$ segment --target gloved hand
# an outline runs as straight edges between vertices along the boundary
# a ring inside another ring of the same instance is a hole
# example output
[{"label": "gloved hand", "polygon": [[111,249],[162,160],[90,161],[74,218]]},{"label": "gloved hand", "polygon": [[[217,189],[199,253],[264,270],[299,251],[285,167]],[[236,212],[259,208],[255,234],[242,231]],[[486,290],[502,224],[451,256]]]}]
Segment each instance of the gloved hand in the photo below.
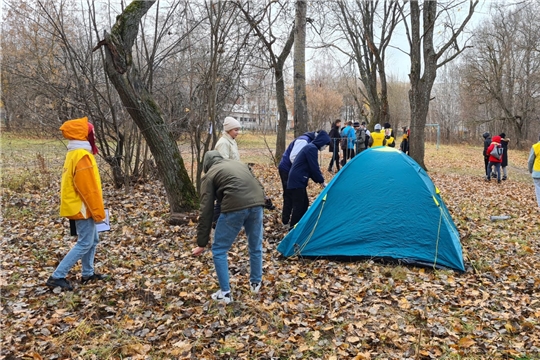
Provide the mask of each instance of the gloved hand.
[{"label": "gloved hand", "polygon": [[265,201],[264,208],[268,209],[269,210],[274,210],[275,208],[275,207],[272,202],[271,198],[267,197],[265,197]]}]

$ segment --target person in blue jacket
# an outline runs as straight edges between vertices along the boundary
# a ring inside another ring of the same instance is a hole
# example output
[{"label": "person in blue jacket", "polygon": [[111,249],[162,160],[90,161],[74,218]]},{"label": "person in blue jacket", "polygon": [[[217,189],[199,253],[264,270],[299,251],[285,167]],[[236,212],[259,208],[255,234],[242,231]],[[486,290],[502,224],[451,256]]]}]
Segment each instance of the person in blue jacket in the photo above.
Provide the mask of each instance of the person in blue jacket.
[{"label": "person in blue jacket", "polygon": [[289,224],[292,211],[292,196],[290,191],[287,186],[290,170],[297,156],[303,147],[312,142],[316,136],[316,132],[306,132],[291,142],[285,151],[278,166],[279,173],[283,189],[282,223],[285,225]]},{"label": "person in blue jacket", "polygon": [[347,160],[351,159],[355,156],[356,134],[352,121],[347,121],[347,126],[341,130],[341,136],[344,140],[346,137],[346,147],[343,148],[344,156],[341,162],[342,166],[346,165]]},{"label": "person in blue jacket", "polygon": [[318,163],[318,151],[322,151],[330,142],[330,137],[326,131],[321,130],[312,142],[308,144],[300,151],[290,169],[287,187],[291,193],[292,197],[292,213],[290,223],[291,228],[295,226],[305,213],[309,206],[309,201],[307,193],[307,187],[310,177],[315,183],[324,184],[325,180]]}]

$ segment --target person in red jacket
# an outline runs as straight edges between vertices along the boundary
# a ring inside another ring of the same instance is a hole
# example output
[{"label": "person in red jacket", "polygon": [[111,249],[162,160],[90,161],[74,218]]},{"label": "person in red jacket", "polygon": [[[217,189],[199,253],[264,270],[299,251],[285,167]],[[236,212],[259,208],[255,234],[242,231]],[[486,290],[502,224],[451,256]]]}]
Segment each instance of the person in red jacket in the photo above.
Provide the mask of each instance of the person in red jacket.
[{"label": "person in red jacket", "polygon": [[[501,145],[501,136],[494,136],[491,143],[486,151],[486,155],[489,156],[488,173],[491,173],[493,170],[493,166],[495,167],[495,171],[497,175],[497,182],[500,183],[501,181],[501,165],[503,157],[502,154],[503,149]],[[493,151],[496,147],[499,150],[497,154]],[[486,177],[486,181],[490,181],[490,177]]]}]

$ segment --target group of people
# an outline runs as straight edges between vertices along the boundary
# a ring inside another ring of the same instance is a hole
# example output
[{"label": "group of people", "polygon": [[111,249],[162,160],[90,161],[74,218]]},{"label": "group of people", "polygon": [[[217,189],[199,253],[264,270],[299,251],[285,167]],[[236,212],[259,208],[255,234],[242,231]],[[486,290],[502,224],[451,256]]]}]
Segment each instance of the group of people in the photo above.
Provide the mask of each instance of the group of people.
[{"label": "group of people", "polygon": [[[213,220],[217,218],[211,249],[220,289],[210,296],[217,301],[230,304],[232,298],[229,280],[228,252],[240,231],[244,229],[247,237],[250,267],[249,287],[252,293],[258,293],[262,283],[262,266],[263,208],[269,205],[262,185],[247,165],[241,162],[236,141],[241,125],[235,118],[226,117],[223,124],[223,134],[212,151],[206,152],[203,162],[204,175],[201,183],[200,215],[197,230],[197,246],[192,251],[192,255],[200,256],[209,244]],[[65,138],[69,140],[68,147],[61,184],[60,214],[75,222],[77,242],[63,259],[45,284],[52,288],[73,289],[72,284],[65,277],[78,260],[82,261],[82,283],[108,278],[94,271],[94,257],[99,240],[96,224],[105,219],[105,214],[99,173],[94,155],[98,153],[92,124],[86,117],[65,122],[60,128]],[[333,155],[329,170],[335,162],[339,171],[339,145],[345,137],[344,165],[346,161],[369,147],[396,145],[390,124],[385,124],[384,129],[378,123],[371,134],[363,124],[348,122],[345,128],[339,132],[340,121],[336,120],[329,135],[325,130],[305,133],[292,141],[287,148],[278,167],[283,189],[282,224],[294,227],[306,212],[309,205],[307,190],[309,178],[325,187],[325,180],[318,163],[318,153],[330,145]],[[502,133],[491,138],[489,133],[484,133],[484,149],[486,180],[490,180],[493,172],[500,183],[502,166],[503,180],[507,179],[508,154],[507,150],[509,139]],[[537,199],[540,208],[540,137],[538,142],[532,146],[528,161],[528,168],[534,179]],[[403,140],[409,138],[406,131]]]},{"label": "group of people", "polygon": [[[332,125],[329,135],[331,140],[329,150],[333,154],[328,167],[328,172],[332,172],[335,164],[337,172],[346,162],[370,147],[383,146],[395,147],[395,134],[389,122],[385,123],[383,127],[379,124],[375,124],[373,133],[369,131],[366,126],[366,122],[357,122],[347,121],[345,127],[340,130],[342,120],[336,119]],[[403,152],[408,153],[408,132],[404,134],[400,148]],[[340,148],[343,153],[343,157],[340,161]]]},{"label": "group of people", "polygon": [[309,202],[307,192],[307,187],[309,179],[325,186],[325,180],[318,163],[318,152],[324,150],[330,143],[330,137],[328,133],[322,129],[316,132],[308,132],[298,137],[290,143],[281,158],[278,168],[283,190],[283,198],[282,221],[283,225],[293,228],[302,217],[309,207]]},{"label": "group of people", "polygon": [[[504,132],[492,137],[488,131],[483,134],[484,142],[483,152],[485,168],[485,180],[490,182],[492,178],[496,178],[498,183],[508,179],[508,174],[507,170],[508,162],[508,147],[510,140]],[[539,141],[532,145],[528,159],[528,171],[532,176],[534,184],[538,207],[540,210],[540,135],[539,137]]]},{"label": "group of people", "polygon": [[[504,132],[492,137],[488,131],[483,134],[484,144],[483,152],[485,168],[485,180],[490,182],[492,178],[496,178],[498,183],[501,183],[501,180],[505,181],[508,177],[507,169],[508,163],[508,145],[510,141]],[[502,179],[501,176],[501,171],[502,173]]]}]

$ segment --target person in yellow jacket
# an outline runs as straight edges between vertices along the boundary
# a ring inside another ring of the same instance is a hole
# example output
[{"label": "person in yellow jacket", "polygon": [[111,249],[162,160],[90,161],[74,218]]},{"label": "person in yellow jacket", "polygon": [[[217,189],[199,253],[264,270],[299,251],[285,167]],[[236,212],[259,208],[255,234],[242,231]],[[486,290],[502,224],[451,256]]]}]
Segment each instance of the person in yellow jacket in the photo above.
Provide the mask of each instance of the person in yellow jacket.
[{"label": "person in yellow jacket", "polygon": [[380,124],[376,124],[374,128],[374,131],[370,133],[370,138],[369,143],[370,147],[384,146],[386,142],[385,137],[385,133],[381,131],[381,126]]},{"label": "person in yellow jacket", "polygon": [[529,173],[531,173],[535,187],[536,194],[538,206],[540,209],[540,135],[539,137],[539,141],[532,145],[529,156],[528,161],[528,169]]},{"label": "person in yellow jacket", "polygon": [[68,151],[65,159],[61,183],[60,215],[74,221],[78,237],[77,242],[63,259],[45,284],[51,288],[59,287],[65,290],[72,290],[73,286],[66,278],[69,271],[80,259],[82,263],[82,277],[81,282],[84,284],[92,280],[105,280],[105,275],[94,272],[94,259],[97,245],[99,241],[95,223],[105,220],[105,214],[100,176],[94,155],[98,152],[95,142],[93,125],[89,123],[87,117],[66,121],[60,128],[64,137],[69,140],[67,147]]}]

